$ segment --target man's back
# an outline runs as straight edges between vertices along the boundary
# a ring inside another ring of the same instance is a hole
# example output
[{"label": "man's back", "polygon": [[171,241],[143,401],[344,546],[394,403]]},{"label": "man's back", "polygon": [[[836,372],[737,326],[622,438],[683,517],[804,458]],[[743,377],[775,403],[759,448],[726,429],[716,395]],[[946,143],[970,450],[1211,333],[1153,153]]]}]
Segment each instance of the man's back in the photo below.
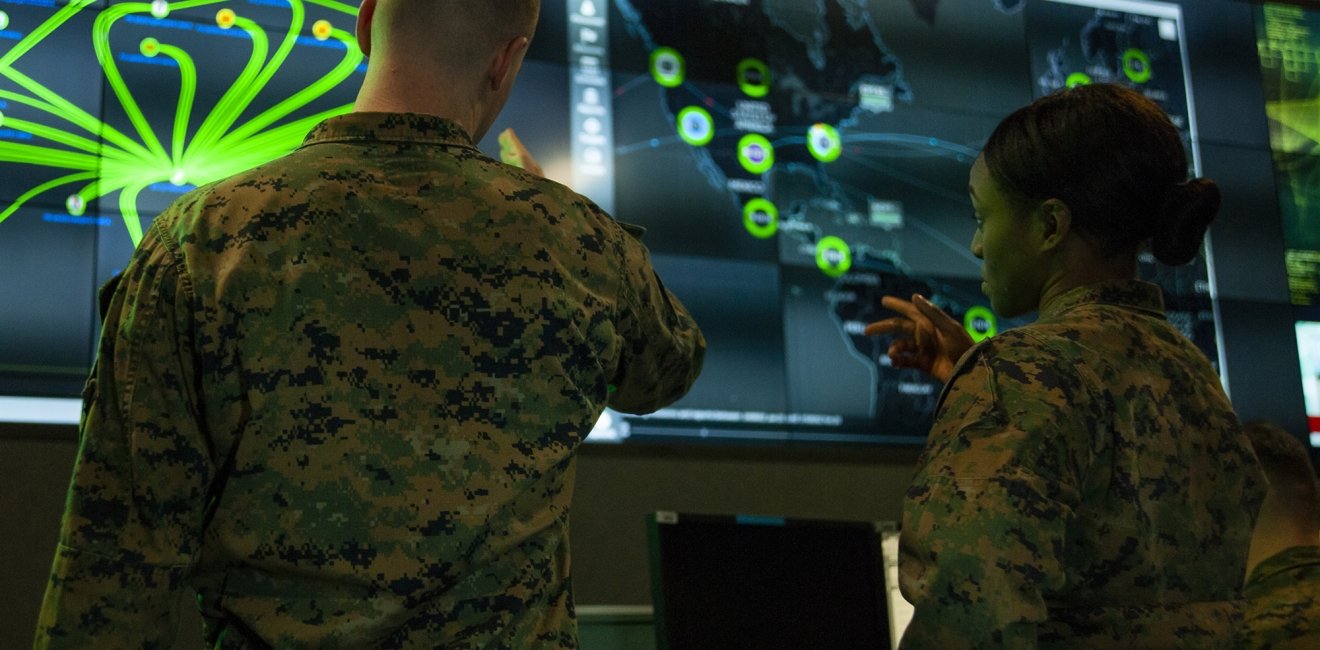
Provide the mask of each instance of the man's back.
[{"label": "man's back", "polygon": [[[615,221],[567,189],[484,157],[453,122],[418,115],[354,114],[323,123],[299,151],[277,162],[193,193],[161,216],[123,280],[128,294],[111,305],[106,335],[119,343],[101,369],[123,388],[144,374],[158,378],[117,400],[126,421],[151,425],[157,454],[125,459],[165,477],[138,481],[132,491],[148,495],[149,536],[183,540],[171,565],[190,565],[211,639],[227,647],[309,645],[323,647],[486,646],[574,645],[567,542],[574,451],[607,403],[625,411],[650,411],[679,397],[695,379],[705,341],[687,315],[656,281],[644,248]],[[76,528],[69,546],[95,547],[111,520]],[[196,431],[177,430],[170,409],[195,414]],[[74,496],[108,490],[75,477]],[[143,294],[167,305],[139,310]]]}]

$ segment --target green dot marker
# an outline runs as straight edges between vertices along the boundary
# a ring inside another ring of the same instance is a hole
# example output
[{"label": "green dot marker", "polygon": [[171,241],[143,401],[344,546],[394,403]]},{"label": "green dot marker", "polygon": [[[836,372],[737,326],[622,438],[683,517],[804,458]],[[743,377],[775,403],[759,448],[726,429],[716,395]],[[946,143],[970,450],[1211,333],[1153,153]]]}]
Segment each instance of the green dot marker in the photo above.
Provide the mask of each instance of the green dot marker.
[{"label": "green dot marker", "polygon": [[816,262],[818,266],[826,275],[836,278],[846,273],[851,267],[851,252],[845,241],[835,236],[826,236],[817,244],[816,255]]},{"label": "green dot marker", "polygon": [[685,79],[685,64],[683,56],[676,50],[666,47],[659,47],[650,54],[650,67],[653,77],[658,84],[664,87],[671,88],[681,85]]},{"label": "green dot marker", "polygon": [[770,86],[770,71],[768,65],[764,62],[754,58],[742,59],[737,68],[737,78],[740,89],[750,97],[761,98],[768,94]]},{"label": "green dot marker", "polygon": [[1075,72],[1066,77],[1065,86],[1068,88],[1072,88],[1093,83],[1092,79],[1088,74],[1081,72]]},{"label": "green dot marker", "polygon": [[9,24],[9,17],[7,13],[3,11],[0,11],[0,30],[6,30]]},{"label": "green dot marker", "polygon": [[978,343],[997,334],[997,321],[995,315],[990,309],[980,305],[969,308],[964,317],[964,326],[971,338]]},{"label": "green dot marker", "polygon": [[842,145],[840,136],[836,128],[828,124],[818,123],[810,127],[807,137],[807,146],[812,156],[821,162],[828,163],[837,160],[842,152]]},{"label": "green dot marker", "polygon": [[80,216],[84,214],[86,207],[86,202],[79,194],[71,194],[66,201],[66,208],[69,214],[73,216]]},{"label": "green dot marker", "polygon": [[147,57],[154,57],[160,52],[160,44],[158,40],[154,38],[149,37],[143,39],[140,44],[140,52]]},{"label": "green dot marker", "polygon": [[1151,61],[1148,55],[1139,49],[1131,48],[1124,52],[1122,59],[1124,73],[1133,83],[1143,84],[1149,81],[1152,75]]},{"label": "green dot marker", "polygon": [[777,231],[778,223],[778,211],[773,202],[763,198],[753,198],[744,207],[744,216],[743,223],[748,232],[759,239],[767,239],[774,236]]},{"label": "green dot marker", "polygon": [[774,155],[773,146],[764,136],[757,134],[747,134],[740,139],[737,150],[738,160],[745,170],[756,175],[760,175],[769,171],[774,163]]},{"label": "green dot marker", "polygon": [[687,144],[698,147],[704,146],[712,140],[714,135],[714,128],[712,116],[704,109],[698,106],[689,106],[679,111],[676,120],[678,134]]}]

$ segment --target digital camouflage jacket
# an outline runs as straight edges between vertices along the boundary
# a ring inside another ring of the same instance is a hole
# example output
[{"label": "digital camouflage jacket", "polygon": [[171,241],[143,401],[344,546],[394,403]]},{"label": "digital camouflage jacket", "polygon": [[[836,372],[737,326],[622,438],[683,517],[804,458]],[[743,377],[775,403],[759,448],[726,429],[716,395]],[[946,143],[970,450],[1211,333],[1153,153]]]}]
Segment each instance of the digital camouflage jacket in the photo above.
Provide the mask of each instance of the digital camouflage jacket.
[{"label": "digital camouflage jacket", "polygon": [[1001,333],[973,348],[961,361],[942,394],[929,439],[905,499],[901,545],[901,587],[916,611],[902,642],[905,648],[1074,646],[1073,636],[1104,640],[1102,647],[1142,646],[1135,636],[1160,632],[1127,621],[1125,612],[1232,599],[1241,584],[1252,528],[1265,488],[1263,475],[1213,368],[1199,350],[1165,320],[1159,287],[1130,280],[1075,288],[1044,305],[1036,323]]},{"label": "digital camouflage jacket", "polygon": [[326,120],[291,155],[189,193],[158,217],[107,301],[98,360],[87,385],[77,461],[37,638],[38,648],[167,648],[173,635],[172,606],[180,589],[196,589],[209,647],[422,648],[564,648],[576,646],[568,541],[575,450],[606,406],[633,414],[652,411],[684,395],[700,371],[705,339],[680,303],[663,288],[638,237],[574,191],[480,154],[461,127],[436,117],[395,114],[354,114]]}]

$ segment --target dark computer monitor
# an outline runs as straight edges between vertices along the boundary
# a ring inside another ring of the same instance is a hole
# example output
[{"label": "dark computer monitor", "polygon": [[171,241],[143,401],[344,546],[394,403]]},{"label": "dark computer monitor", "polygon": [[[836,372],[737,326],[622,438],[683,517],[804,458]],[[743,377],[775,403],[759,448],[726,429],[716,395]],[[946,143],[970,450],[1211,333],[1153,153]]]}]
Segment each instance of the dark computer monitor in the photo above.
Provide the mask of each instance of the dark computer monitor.
[{"label": "dark computer monitor", "polygon": [[755,648],[764,650],[814,648],[877,650],[892,647],[890,614],[882,540],[895,526],[888,522],[843,522],[756,516],[705,515],[658,512],[648,516],[657,648],[664,650]]}]

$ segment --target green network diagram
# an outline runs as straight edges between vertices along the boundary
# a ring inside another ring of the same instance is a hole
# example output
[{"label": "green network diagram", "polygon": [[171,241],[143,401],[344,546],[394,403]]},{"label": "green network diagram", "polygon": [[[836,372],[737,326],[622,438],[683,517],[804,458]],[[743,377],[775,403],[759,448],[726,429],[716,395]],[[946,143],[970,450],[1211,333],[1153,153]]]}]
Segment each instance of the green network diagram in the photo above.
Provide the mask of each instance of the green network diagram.
[{"label": "green network diagram", "polygon": [[[135,247],[143,238],[138,203],[140,192],[158,183],[202,185],[262,164],[294,149],[317,122],[352,110],[349,103],[292,120],[288,119],[349,78],[364,60],[352,33],[324,19],[307,24],[308,4],[344,14],[344,25],[353,25],[357,7],[332,0],[287,0],[289,14],[282,37],[274,44],[266,28],[229,6],[220,6],[214,15],[215,25],[221,30],[241,30],[250,42],[250,54],[240,73],[204,116],[196,103],[198,76],[197,63],[185,47],[164,33],[139,41],[141,57],[165,57],[173,63],[161,71],[178,70],[179,88],[172,124],[151,124],[119,67],[109,41],[116,24],[132,15],[163,20],[173,12],[212,5],[234,5],[230,0],[190,0],[117,3],[103,9],[90,9],[96,0],[70,0],[0,55],[0,75],[22,90],[0,90],[0,100],[35,109],[47,124],[0,115],[0,126],[61,147],[0,140],[0,163],[40,166],[68,173],[29,188],[7,205],[0,204],[0,224],[35,197],[64,188],[70,190],[64,205],[72,216],[81,216],[92,201],[118,192],[119,212]],[[109,91],[105,102],[118,101],[132,128],[120,131],[23,72],[25,55],[57,31],[70,28],[70,20],[84,11],[98,11],[91,32],[94,51]],[[279,88],[283,100],[245,120],[245,112],[269,85],[300,41],[309,35],[317,41],[335,40],[343,43],[342,59],[320,78],[299,89]],[[0,32],[9,26],[10,17],[0,8]],[[168,131],[168,148],[156,128]],[[152,96],[153,103],[169,100]]]}]

